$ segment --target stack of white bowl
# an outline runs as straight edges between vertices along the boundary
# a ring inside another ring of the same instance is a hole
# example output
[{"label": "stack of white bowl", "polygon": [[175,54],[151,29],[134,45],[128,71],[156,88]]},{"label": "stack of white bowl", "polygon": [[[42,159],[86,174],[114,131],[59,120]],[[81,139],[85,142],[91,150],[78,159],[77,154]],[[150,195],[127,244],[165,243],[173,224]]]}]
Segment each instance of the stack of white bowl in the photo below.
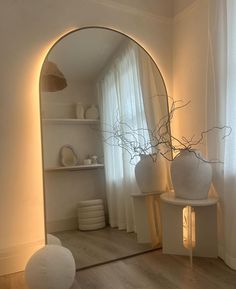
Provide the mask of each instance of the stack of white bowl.
[{"label": "stack of white bowl", "polygon": [[85,231],[94,230],[100,229],[105,227],[105,218],[103,200],[101,199],[95,199],[97,200],[92,200],[82,201],[78,203],[78,226],[79,230]]}]

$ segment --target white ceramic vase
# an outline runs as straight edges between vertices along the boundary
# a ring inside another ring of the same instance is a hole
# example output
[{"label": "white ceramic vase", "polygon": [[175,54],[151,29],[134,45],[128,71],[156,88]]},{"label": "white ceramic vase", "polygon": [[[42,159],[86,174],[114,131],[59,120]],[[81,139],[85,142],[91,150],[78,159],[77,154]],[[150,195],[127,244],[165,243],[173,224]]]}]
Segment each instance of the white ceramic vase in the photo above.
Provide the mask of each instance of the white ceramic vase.
[{"label": "white ceramic vase", "polygon": [[99,113],[97,107],[94,105],[93,105],[89,107],[86,111],[85,115],[86,119],[98,119],[99,117]]},{"label": "white ceramic vase", "polygon": [[165,159],[159,155],[158,156],[155,162],[153,160],[150,155],[141,155],[140,157],[140,161],[136,164],[135,169],[135,173],[136,181],[141,192],[144,193],[148,193],[160,191],[165,191],[166,189],[166,181],[167,179],[166,174]]},{"label": "white ceramic vase", "polygon": [[77,119],[84,119],[84,108],[82,104],[83,103],[77,103],[76,106],[76,115]]},{"label": "white ceramic vase", "polygon": [[178,198],[194,200],[207,199],[209,190],[212,178],[212,168],[210,163],[204,161],[203,157],[199,151],[193,150],[189,150],[185,149],[180,151],[180,154],[176,157],[174,159],[171,164],[171,174],[172,182],[174,189],[176,197]]}]

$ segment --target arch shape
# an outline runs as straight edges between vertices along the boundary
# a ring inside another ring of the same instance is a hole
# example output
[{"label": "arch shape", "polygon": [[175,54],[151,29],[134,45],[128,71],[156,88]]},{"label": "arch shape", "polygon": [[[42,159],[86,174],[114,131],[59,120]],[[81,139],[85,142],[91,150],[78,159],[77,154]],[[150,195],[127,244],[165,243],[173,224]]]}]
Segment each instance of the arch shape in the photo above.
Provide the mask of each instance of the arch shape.
[{"label": "arch shape", "polygon": [[[52,51],[57,45],[59,43],[65,39],[69,36],[80,31],[82,31],[92,29],[102,29],[110,31],[112,31],[126,37],[133,42],[145,52],[149,57],[152,61],[156,68],[161,78],[165,90],[166,102],[167,112],[169,112],[169,108],[168,95],[166,86],[163,75],[162,74],[156,62],[148,51],[137,41],[135,39],[128,35],[116,29],[103,26],[85,26],[83,27],[77,28],[70,31],[58,38],[50,48],[47,53],[41,67],[39,83],[39,87],[40,109],[40,115],[42,115],[42,100],[41,93],[42,93],[40,88],[42,84],[42,71],[48,57]],[[44,217],[45,239],[47,243],[47,235],[46,214],[46,206],[45,185],[45,177],[43,177],[43,189],[44,211]],[[42,116],[41,119],[41,134],[42,156],[43,170],[44,170],[43,149],[43,135],[42,126],[43,128],[42,120]],[[171,129],[169,125],[169,131],[171,135]]]}]

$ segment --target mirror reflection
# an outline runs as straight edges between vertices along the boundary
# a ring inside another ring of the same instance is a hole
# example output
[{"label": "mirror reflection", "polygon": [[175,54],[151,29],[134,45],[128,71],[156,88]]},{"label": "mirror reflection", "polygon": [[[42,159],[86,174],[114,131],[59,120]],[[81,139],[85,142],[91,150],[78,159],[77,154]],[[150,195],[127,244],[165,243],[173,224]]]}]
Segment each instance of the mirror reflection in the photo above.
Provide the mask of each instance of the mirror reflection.
[{"label": "mirror reflection", "polygon": [[[153,182],[155,187],[149,182],[147,192],[143,188],[147,179],[135,180],[145,175],[139,165],[135,176],[135,167],[145,155],[152,154],[152,149],[147,146],[150,137],[149,129],[154,129],[163,117],[168,116],[167,94],[164,82],[159,70],[145,50],[127,36],[113,30],[102,28],[86,28],[69,34],[56,43],[49,53],[41,73],[41,104],[46,216],[46,225],[49,243],[61,241],[62,245],[70,249],[75,258],[77,269],[80,269],[144,252],[160,246],[160,223],[158,201],[158,191],[165,189],[167,182],[166,163],[158,164],[162,174],[157,175],[158,181]],[[45,69],[48,62],[53,64],[56,71]],[[119,126],[121,138],[117,138],[113,131]],[[128,143],[134,151],[128,151],[123,143]],[[142,184],[141,192],[137,182]]]}]

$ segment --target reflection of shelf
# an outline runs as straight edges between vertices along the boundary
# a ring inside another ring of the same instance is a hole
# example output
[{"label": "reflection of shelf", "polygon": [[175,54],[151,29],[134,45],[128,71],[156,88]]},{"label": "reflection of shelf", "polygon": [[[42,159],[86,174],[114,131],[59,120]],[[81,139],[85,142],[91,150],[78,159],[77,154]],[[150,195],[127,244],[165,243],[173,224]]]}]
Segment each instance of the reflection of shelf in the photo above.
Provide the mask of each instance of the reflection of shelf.
[{"label": "reflection of shelf", "polygon": [[73,166],[61,167],[63,166],[59,167],[55,167],[45,168],[45,171],[70,171],[87,170],[91,170],[101,168],[105,167],[104,166],[104,164],[95,164],[91,165],[83,165]]},{"label": "reflection of shelf", "polygon": [[64,118],[60,119],[52,118],[46,118],[48,119],[43,119],[43,123],[52,124],[95,124],[99,123],[99,120],[97,119],[80,119]]}]

